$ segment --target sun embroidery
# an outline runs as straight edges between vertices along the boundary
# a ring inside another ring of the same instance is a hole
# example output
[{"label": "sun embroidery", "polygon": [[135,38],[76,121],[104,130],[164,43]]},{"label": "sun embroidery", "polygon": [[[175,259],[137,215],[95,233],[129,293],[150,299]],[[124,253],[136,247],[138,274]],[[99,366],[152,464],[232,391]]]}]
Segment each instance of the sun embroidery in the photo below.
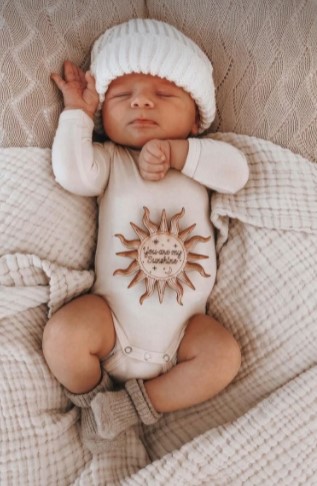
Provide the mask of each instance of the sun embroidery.
[{"label": "sun embroidery", "polygon": [[194,287],[186,272],[197,271],[204,277],[209,277],[201,265],[194,261],[208,258],[208,256],[190,252],[197,243],[210,241],[210,237],[196,236],[188,237],[197,224],[193,224],[180,232],[179,221],[185,213],[184,207],[181,212],[174,215],[171,219],[169,228],[165,209],[163,209],[159,226],[150,220],[150,212],[148,208],[144,207],[143,223],[147,231],[145,231],[132,222],[130,223],[138,238],[134,240],[128,240],[121,234],[115,234],[129,251],[118,252],[117,255],[133,259],[132,263],[125,269],[117,269],[113,274],[126,276],[137,272],[127,288],[130,288],[145,279],[146,292],[139,299],[141,304],[157,290],[160,303],[162,303],[166,286],[174,290],[177,295],[177,301],[181,306],[184,290],[182,284],[185,284],[195,291]]}]

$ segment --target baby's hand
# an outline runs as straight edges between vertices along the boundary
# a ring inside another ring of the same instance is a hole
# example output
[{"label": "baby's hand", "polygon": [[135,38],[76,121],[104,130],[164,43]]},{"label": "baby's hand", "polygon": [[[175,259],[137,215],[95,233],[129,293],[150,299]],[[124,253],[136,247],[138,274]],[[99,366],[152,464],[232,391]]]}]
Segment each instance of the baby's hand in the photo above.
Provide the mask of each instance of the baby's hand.
[{"label": "baby's hand", "polygon": [[51,77],[63,95],[65,109],[83,109],[92,119],[99,105],[99,97],[95,87],[95,81],[92,75],[88,72],[85,73],[78,67],[70,61],[64,61],[64,80],[58,73],[52,73]]},{"label": "baby's hand", "polygon": [[159,140],[155,139],[146,143],[141,150],[138,163],[139,165],[139,171],[141,175],[145,180],[156,181],[163,179],[170,168],[170,145],[169,141],[165,140]]}]

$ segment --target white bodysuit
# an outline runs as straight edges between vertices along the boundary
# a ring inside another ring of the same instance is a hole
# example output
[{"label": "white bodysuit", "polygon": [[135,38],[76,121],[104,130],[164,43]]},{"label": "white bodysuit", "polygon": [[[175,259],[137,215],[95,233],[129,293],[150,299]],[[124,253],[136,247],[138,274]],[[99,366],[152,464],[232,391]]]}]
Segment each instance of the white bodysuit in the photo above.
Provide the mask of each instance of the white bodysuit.
[{"label": "white bodysuit", "polygon": [[[189,152],[182,173],[171,169],[162,181],[156,182],[146,181],[140,176],[137,164],[138,151],[119,146],[111,142],[102,144],[92,143],[93,122],[82,110],[66,110],[61,115],[52,150],[53,170],[57,181],[68,191],[81,195],[98,197],[99,211],[98,238],[95,261],[96,280],[92,292],[104,297],[111,309],[117,336],[117,344],[110,356],[105,360],[105,368],[116,379],[124,381],[133,377],[147,379],[165,371],[175,363],[177,350],[189,318],[198,313],[205,313],[206,302],[214,284],[216,273],[216,262],[213,229],[210,220],[210,203],[207,188],[231,194],[242,188],[248,179],[248,166],[245,158],[240,151],[228,144],[210,139],[189,138]],[[190,246],[195,241],[194,247],[181,254],[178,247]],[[128,286],[137,274],[141,280],[132,287]],[[152,287],[141,304],[140,296],[146,293],[146,285]],[[131,273],[117,270],[126,269],[131,265]],[[169,281],[165,288],[158,284]],[[197,236],[202,238],[190,239]]]}]

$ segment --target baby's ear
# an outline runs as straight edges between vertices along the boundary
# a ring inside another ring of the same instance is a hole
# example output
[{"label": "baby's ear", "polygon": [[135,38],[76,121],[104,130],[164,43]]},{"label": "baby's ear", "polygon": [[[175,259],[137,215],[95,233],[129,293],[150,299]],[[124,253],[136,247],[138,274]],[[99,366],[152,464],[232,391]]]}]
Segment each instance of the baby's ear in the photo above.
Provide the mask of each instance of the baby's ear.
[{"label": "baby's ear", "polygon": [[193,126],[191,130],[191,135],[197,135],[199,131],[200,121],[199,111],[198,110],[196,106],[196,113],[195,120]]}]

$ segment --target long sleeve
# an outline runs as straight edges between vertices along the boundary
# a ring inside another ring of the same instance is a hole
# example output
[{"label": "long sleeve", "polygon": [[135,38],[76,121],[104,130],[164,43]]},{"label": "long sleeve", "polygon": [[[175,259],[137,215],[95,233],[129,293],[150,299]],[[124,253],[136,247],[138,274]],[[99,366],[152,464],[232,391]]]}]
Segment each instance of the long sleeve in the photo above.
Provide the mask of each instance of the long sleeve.
[{"label": "long sleeve", "polygon": [[100,144],[92,143],[93,122],[82,110],[66,110],[61,114],[52,149],[52,166],[56,181],[64,188],[73,193],[84,196],[97,196],[103,192],[109,177],[112,144]]},{"label": "long sleeve", "polygon": [[210,139],[197,139],[191,138],[189,141],[189,150],[182,173],[202,184],[210,189],[223,193],[234,193],[239,191],[247,182],[249,175],[249,170],[246,158],[241,151],[227,143]]}]

